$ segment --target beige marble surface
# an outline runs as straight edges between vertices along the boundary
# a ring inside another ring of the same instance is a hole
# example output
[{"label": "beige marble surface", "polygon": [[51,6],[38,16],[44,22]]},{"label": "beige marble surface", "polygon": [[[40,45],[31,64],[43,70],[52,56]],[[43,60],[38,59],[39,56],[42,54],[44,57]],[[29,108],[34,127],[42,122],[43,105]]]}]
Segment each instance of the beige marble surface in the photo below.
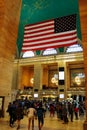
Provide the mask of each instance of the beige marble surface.
[{"label": "beige marble surface", "polygon": [[[78,117],[80,118],[77,120],[73,119],[75,120],[72,122],[69,121],[68,124],[63,124],[63,121],[62,121],[58,119],[57,118],[55,114],[55,117],[49,117],[49,113],[47,113],[45,118],[44,121],[44,125],[42,129],[43,130],[83,130],[83,124],[85,120],[85,116]],[[17,125],[16,121],[13,128],[12,129],[9,125],[9,121],[8,123],[9,119],[9,115],[8,117],[2,118],[0,118],[0,130],[16,130],[17,126]],[[20,130],[29,130],[27,129],[28,121],[28,120],[26,116],[22,119],[24,120],[21,120],[21,125]],[[35,120],[35,123],[34,130],[38,130],[38,120]],[[31,128],[30,130],[32,130]]]}]

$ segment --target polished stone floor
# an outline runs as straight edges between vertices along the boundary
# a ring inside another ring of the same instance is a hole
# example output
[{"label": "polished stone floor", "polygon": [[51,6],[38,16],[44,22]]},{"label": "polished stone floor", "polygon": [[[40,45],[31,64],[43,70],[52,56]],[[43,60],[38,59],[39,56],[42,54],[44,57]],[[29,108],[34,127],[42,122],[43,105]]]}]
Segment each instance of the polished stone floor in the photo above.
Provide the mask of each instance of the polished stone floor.
[{"label": "polished stone floor", "polygon": [[[49,117],[49,113],[46,113],[46,117],[44,119],[44,125],[42,129],[43,130],[83,130],[83,124],[85,120],[85,116],[80,116],[78,120],[73,119],[75,120],[73,122],[69,121],[68,124],[63,124],[63,121],[62,121],[58,119],[57,118],[55,114],[55,117]],[[0,130],[16,130],[17,126],[16,121],[15,123],[13,128],[12,129],[9,125],[8,119],[9,121],[9,116],[8,116],[4,118],[0,118]],[[27,128],[28,120],[26,116],[24,116],[24,117],[21,121],[21,125],[20,130],[29,130]],[[36,119],[35,122],[34,130],[38,130],[38,124],[37,126],[38,122]]]}]

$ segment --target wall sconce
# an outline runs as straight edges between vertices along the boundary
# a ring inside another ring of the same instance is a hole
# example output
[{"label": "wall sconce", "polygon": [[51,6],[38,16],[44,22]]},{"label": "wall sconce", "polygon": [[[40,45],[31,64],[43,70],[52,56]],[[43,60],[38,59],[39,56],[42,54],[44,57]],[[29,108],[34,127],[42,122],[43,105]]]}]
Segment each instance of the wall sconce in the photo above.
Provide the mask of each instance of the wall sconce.
[{"label": "wall sconce", "polygon": [[34,78],[31,78],[30,81],[31,84],[35,83],[34,82]]}]

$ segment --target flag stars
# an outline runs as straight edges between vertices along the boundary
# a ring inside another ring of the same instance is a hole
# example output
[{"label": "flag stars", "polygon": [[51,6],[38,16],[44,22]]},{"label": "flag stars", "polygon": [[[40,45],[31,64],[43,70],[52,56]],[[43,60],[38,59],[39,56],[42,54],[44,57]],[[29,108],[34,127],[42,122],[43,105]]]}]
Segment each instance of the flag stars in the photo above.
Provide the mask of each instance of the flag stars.
[{"label": "flag stars", "polygon": [[55,33],[67,31],[76,29],[76,15],[69,15],[71,16],[67,16],[54,19],[54,23]]}]

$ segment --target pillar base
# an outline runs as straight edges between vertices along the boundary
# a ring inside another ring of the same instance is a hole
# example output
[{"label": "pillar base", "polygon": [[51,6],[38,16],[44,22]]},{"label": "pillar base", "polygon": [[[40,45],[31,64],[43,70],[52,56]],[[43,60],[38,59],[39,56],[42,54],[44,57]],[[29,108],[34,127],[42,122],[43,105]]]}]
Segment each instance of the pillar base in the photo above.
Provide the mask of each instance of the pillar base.
[{"label": "pillar base", "polygon": [[83,130],[87,130],[87,121],[85,121],[83,125]]}]

